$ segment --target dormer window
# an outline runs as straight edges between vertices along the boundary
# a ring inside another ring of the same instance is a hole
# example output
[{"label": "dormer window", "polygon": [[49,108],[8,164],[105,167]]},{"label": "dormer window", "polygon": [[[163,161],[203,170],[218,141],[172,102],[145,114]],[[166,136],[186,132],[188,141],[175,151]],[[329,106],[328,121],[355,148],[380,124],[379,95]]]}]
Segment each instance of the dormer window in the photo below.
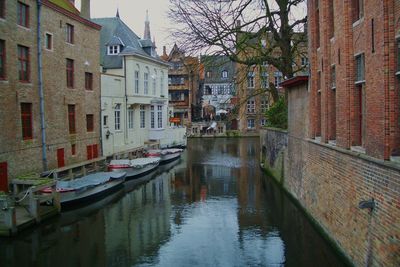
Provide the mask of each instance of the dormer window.
[{"label": "dormer window", "polygon": [[111,45],[113,46],[108,46],[108,55],[118,55],[120,52],[120,46],[118,45]]}]

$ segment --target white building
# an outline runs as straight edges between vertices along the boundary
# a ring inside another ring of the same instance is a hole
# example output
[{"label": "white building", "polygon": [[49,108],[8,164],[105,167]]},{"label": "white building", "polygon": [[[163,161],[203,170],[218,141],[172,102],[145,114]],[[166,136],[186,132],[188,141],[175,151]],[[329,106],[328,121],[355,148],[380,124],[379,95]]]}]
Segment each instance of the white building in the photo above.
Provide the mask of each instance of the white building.
[{"label": "white building", "polygon": [[137,149],[144,148],[150,144],[158,144],[162,147],[177,145],[186,145],[185,128],[170,128],[168,121],[168,65],[159,58],[155,51],[155,45],[150,39],[150,31],[148,18],[146,18],[144,39],[140,39],[119,17],[118,12],[115,18],[103,18],[93,19],[94,22],[102,26],[100,42],[102,71],[101,80],[101,96],[102,138],[103,154],[107,156]]}]

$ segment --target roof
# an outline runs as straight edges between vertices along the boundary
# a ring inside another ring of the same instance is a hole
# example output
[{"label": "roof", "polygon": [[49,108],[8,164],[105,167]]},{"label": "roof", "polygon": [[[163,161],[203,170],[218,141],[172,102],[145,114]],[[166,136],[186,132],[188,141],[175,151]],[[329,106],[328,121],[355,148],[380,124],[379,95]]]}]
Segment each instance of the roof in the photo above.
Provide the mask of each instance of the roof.
[{"label": "roof", "polygon": [[49,0],[49,2],[51,2],[69,11],[78,15],[80,14],[79,10],[77,9],[76,8],[70,1],[66,0]]},{"label": "roof", "polygon": [[286,80],[281,83],[280,82],[280,86],[287,88],[292,88],[299,85],[307,83],[309,78],[308,75],[302,75],[300,76],[296,76],[287,80]]},{"label": "roof", "polygon": [[117,55],[107,55],[107,51],[106,46],[109,45],[118,45],[118,44],[122,45],[120,55],[124,56],[131,55],[141,56],[141,57],[164,64],[166,64],[160,60],[158,56],[153,57],[147,53],[143,48],[142,44],[143,40],[137,35],[118,17],[113,17],[109,18],[96,18],[91,20],[94,22],[102,26],[100,37],[100,46],[101,50],[100,52],[101,56],[100,61],[104,68],[114,69],[118,68],[122,68],[122,57]]}]

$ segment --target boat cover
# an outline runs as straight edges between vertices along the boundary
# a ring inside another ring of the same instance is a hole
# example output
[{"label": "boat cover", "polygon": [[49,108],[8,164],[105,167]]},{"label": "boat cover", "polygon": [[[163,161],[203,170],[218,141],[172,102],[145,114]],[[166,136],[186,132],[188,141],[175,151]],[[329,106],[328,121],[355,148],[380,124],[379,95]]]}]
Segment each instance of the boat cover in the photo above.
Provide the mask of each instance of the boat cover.
[{"label": "boat cover", "polygon": [[172,149],[161,149],[163,150],[159,149],[149,150],[146,152],[151,155],[159,154],[163,155],[172,154],[178,153],[183,151],[183,149],[176,149],[170,148]]},{"label": "boat cover", "polygon": [[98,172],[96,173],[90,174],[83,177],[72,180],[66,181],[57,181],[56,188],[58,190],[77,190],[90,186],[94,186],[105,183],[111,179],[123,179],[127,173],[123,172],[118,173],[112,172]]},{"label": "boat cover", "polygon": [[118,160],[111,160],[110,165],[110,166],[115,165],[126,165],[135,168],[142,168],[148,165],[157,163],[161,160],[160,159],[159,157],[153,157],[151,158],[139,158],[131,160],[126,159]]}]

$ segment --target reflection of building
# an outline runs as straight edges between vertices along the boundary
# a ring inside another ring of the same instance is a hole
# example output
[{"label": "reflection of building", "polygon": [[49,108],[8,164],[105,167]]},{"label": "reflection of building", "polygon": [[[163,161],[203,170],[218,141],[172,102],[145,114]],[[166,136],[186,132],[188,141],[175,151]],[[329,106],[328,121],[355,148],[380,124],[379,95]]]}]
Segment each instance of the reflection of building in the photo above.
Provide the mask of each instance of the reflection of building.
[{"label": "reflection of building", "polygon": [[[106,254],[109,255],[106,266],[131,266],[143,256],[156,254],[165,241],[167,241],[170,235],[170,219],[171,213],[170,194],[169,187],[170,179],[166,173],[156,178],[128,193],[115,205],[105,213],[105,234]],[[130,260],[133,262],[121,262],[121,260]]]},{"label": "reflection of building", "polygon": [[[86,7],[89,1],[82,1],[82,14],[78,10],[67,0],[30,1],[4,1],[0,2],[0,123],[1,130],[0,139],[0,191],[8,191],[8,176],[14,177],[27,172],[40,172],[47,168],[51,169],[78,162],[101,155],[99,128],[99,104],[100,94],[98,65],[99,39],[100,26],[88,20],[89,13]],[[37,29],[40,28],[41,34],[38,40]],[[42,66],[37,66],[40,58]],[[40,19],[38,24],[38,14]]]},{"label": "reflection of building", "polygon": [[205,119],[215,119],[216,115],[221,115],[221,112],[230,112],[233,107],[232,99],[235,94],[234,77],[235,79],[235,67],[234,63],[224,56],[202,56],[200,60],[204,70],[202,74],[203,83],[201,88],[202,92],[202,117]]},{"label": "reflection of building", "polygon": [[168,56],[165,49],[165,46],[161,58],[169,63],[168,79],[169,97],[169,102],[173,109],[173,114],[169,115],[170,119],[172,117],[175,119],[169,121],[177,125],[189,126],[192,120],[192,110],[196,105],[197,96],[199,87],[199,63],[198,58],[194,57],[185,56],[184,52],[179,49],[176,44],[175,44]]}]

